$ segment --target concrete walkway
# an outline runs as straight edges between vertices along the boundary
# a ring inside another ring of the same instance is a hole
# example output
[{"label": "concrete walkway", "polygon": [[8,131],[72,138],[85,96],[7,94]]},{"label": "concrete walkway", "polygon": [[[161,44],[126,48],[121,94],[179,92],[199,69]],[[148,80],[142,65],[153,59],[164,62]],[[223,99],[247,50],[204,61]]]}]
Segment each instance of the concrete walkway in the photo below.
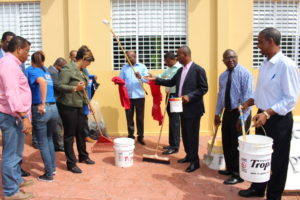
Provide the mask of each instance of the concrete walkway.
[{"label": "concrete walkway", "polygon": [[[177,160],[185,156],[182,144],[179,153],[170,156],[171,163],[170,165],[142,162],[142,154],[153,154],[156,143],[157,137],[145,137],[146,147],[136,143],[134,162],[134,166],[127,168],[116,167],[114,163],[114,152],[107,152],[90,153],[90,158],[96,162],[96,165],[88,165],[80,163],[77,165],[83,170],[83,174],[74,174],[66,170],[65,160],[65,156],[63,152],[56,153],[57,159],[57,174],[53,183],[40,182],[36,178],[43,173],[43,165],[39,151],[30,146],[30,137],[27,137],[25,147],[23,168],[31,173],[30,179],[34,180],[36,184],[23,189],[26,191],[33,192],[36,200],[203,200],[209,199],[220,200],[233,200],[242,199],[237,194],[240,189],[244,189],[248,187],[250,183],[246,182],[232,186],[223,185],[222,182],[228,177],[220,175],[215,171],[208,168],[202,162],[203,155],[206,151],[208,137],[201,137],[200,141],[201,169],[191,173],[183,172],[189,164],[178,164]],[[300,194],[293,194],[282,198],[285,200],[293,200],[300,199]],[[162,144],[167,145],[167,137],[162,137]],[[88,150],[91,151],[92,144],[88,144]],[[254,200],[262,198],[250,198]],[[1,196],[4,195],[1,190]]]}]

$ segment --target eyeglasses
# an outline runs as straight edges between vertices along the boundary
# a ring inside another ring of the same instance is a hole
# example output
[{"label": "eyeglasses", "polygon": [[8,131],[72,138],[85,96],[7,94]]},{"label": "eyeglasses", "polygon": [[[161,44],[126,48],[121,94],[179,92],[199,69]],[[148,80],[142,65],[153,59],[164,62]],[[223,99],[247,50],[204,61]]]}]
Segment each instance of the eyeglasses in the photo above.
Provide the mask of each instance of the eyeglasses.
[{"label": "eyeglasses", "polygon": [[222,58],[225,60],[236,59],[238,57],[236,56],[230,56]]}]

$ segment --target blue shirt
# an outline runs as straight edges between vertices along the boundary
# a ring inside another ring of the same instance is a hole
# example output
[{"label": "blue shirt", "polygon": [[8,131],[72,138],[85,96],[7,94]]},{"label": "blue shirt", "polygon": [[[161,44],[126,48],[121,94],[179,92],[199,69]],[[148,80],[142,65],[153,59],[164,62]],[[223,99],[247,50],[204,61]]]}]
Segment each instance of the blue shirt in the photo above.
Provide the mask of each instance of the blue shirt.
[{"label": "blue shirt", "polygon": [[49,73],[47,68],[45,67],[43,68],[47,71],[45,72],[41,69],[38,67],[34,67],[30,66],[26,69],[25,73],[28,79],[29,85],[31,89],[32,95],[32,103],[34,104],[38,104],[42,103],[41,95],[40,91],[40,87],[38,83],[36,82],[37,78],[41,77],[45,79],[47,82],[47,88],[46,103],[55,102],[54,91],[53,86],[53,82],[50,73]]},{"label": "blue shirt", "polygon": [[[251,74],[247,69],[242,66],[238,64],[237,65],[233,70],[232,73],[232,79],[230,91],[231,104],[231,108],[234,109],[238,108],[238,105],[243,103],[247,101],[249,98],[253,98],[253,78]],[[222,110],[223,110],[225,103],[225,93],[228,76],[229,71],[227,70],[220,75],[219,80],[219,89],[216,110],[216,115],[220,115]],[[251,108],[249,107],[245,113],[244,117],[244,121],[249,116]]]},{"label": "blue shirt", "polygon": [[[135,75],[129,64],[128,64],[123,65],[123,66],[119,76],[125,81],[125,83],[128,93],[129,98],[131,99],[144,98],[144,91],[138,80]],[[136,63],[134,66],[135,71],[140,73],[141,77],[146,76],[148,75],[148,71],[145,65],[141,63]],[[144,82],[146,82],[148,81],[142,78],[141,80]]]}]

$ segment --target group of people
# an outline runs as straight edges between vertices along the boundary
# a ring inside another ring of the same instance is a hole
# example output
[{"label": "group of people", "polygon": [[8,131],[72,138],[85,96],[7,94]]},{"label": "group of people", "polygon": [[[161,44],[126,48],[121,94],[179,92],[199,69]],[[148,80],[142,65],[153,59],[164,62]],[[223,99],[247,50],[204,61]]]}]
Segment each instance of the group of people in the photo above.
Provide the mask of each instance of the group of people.
[{"label": "group of people", "polygon": [[[25,180],[21,176],[29,176],[29,173],[21,169],[22,157],[24,146],[24,135],[32,134],[32,142],[40,151],[44,166],[44,174],[40,175],[37,179],[41,181],[52,182],[56,171],[55,151],[64,151],[66,156],[67,169],[74,173],[82,173],[82,170],[76,165],[77,161],[87,164],[95,164],[95,162],[89,158],[89,154],[86,150],[86,139],[89,138],[86,128],[88,129],[88,125],[87,116],[89,111],[88,106],[88,102],[92,96],[90,87],[93,81],[96,77],[88,73],[87,68],[94,59],[92,52],[87,46],[82,46],[76,51],[71,51],[70,58],[75,54],[75,58],[68,64],[64,58],[58,58],[51,67],[47,68],[44,64],[45,60],[45,54],[41,51],[34,52],[31,56],[31,65],[25,69],[24,64],[29,55],[30,47],[30,42],[25,39],[10,32],[4,32],[1,42],[0,77],[0,127],[2,134],[2,142],[3,146],[2,157],[2,182],[4,197],[5,200],[14,199],[29,199],[33,196],[32,193],[22,191],[20,188],[34,184],[33,180]],[[78,160],[75,155],[73,146],[75,136],[79,156]],[[62,124],[64,130],[62,135]]]},{"label": "group of people", "polygon": [[[94,59],[92,52],[87,46],[80,47],[77,52],[71,52],[70,57],[76,57],[69,64],[62,58],[58,58],[52,67],[44,67],[45,55],[42,51],[35,52],[31,57],[31,66],[25,70],[24,64],[29,54],[30,42],[23,38],[12,34],[7,42],[6,37],[2,38],[1,53],[4,57],[0,61],[0,128],[2,132],[3,153],[2,158],[2,172],[4,199],[28,199],[32,197],[31,193],[21,191],[20,188],[34,183],[21,177],[21,170],[22,156],[24,145],[24,135],[33,132],[45,166],[45,173],[37,178],[42,181],[52,181],[56,172],[55,157],[55,150],[59,149],[65,152],[67,169],[74,173],[82,173],[81,169],[75,164],[79,161],[88,164],[95,164],[86,150],[86,131],[89,100],[91,96],[87,91],[91,76],[86,69]],[[256,90],[253,90],[253,77],[247,69],[238,63],[238,56],[234,50],[228,48],[223,54],[223,61],[227,68],[219,77],[219,89],[214,122],[216,126],[222,125],[222,138],[226,170],[219,170],[220,174],[231,176],[223,184],[236,184],[244,181],[239,175],[239,165],[238,138],[242,133],[241,119],[246,125],[246,130],[250,128],[251,118],[251,106],[255,104],[259,111],[253,118],[256,134],[263,134],[261,129],[263,125],[268,136],[274,140],[271,168],[272,172],[270,180],[265,183],[253,183],[249,189],[240,191],[239,195],[243,197],[263,197],[267,189],[267,199],[281,199],[286,179],[293,120],[291,111],[295,108],[298,99],[300,86],[299,74],[295,62],[283,55],[280,49],[280,32],[274,28],[266,28],[259,33],[258,40],[258,47],[266,58],[260,68]],[[200,168],[199,144],[200,121],[205,111],[203,97],[208,91],[207,77],[204,68],[192,61],[191,50],[188,46],[178,48],[176,57],[173,52],[167,52],[164,56],[167,68],[162,74],[155,76],[149,73],[145,65],[138,62],[135,51],[127,51],[128,64],[123,65],[119,76],[125,83],[131,107],[125,110],[129,138],[135,139],[134,113],[136,113],[137,140],[141,145],[145,145],[144,136],[144,117],[145,97],[143,83],[153,81],[158,85],[166,86],[167,102],[169,97],[177,97],[182,99],[183,113],[171,113],[169,104],[167,108],[169,119],[169,146],[164,147],[163,154],[167,155],[179,152],[180,131],[186,156],[177,163],[189,163],[186,172],[192,172]],[[79,156],[77,160],[73,148],[75,136]],[[241,104],[244,114],[240,120],[238,107]],[[63,145],[61,141],[61,123],[64,130]],[[32,127],[30,119],[29,113],[32,113]],[[59,138],[53,141],[53,137]]]}]

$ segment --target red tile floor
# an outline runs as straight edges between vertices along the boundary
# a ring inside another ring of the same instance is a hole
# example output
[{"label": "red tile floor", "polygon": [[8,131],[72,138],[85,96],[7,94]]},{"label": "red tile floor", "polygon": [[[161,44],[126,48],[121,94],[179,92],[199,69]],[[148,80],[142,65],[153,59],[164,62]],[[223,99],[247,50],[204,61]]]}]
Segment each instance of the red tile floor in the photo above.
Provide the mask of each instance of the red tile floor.
[{"label": "red tile floor", "polygon": [[[170,156],[171,164],[169,165],[151,163],[142,161],[142,154],[152,154],[156,144],[157,137],[145,137],[146,147],[136,143],[135,150],[134,163],[132,167],[126,168],[116,167],[114,163],[114,152],[91,153],[90,158],[96,161],[96,165],[88,165],[80,163],[77,165],[83,170],[83,174],[74,174],[66,170],[65,157],[63,152],[56,153],[57,159],[57,174],[53,183],[40,182],[35,178],[43,173],[43,166],[39,151],[30,146],[30,137],[27,137],[24,153],[24,159],[23,168],[31,173],[30,179],[34,180],[36,184],[23,189],[26,191],[33,192],[36,200],[200,200],[204,199],[227,200],[231,200],[242,199],[237,194],[240,189],[244,189],[248,187],[250,183],[246,182],[231,186],[223,185],[222,183],[226,177],[221,175],[205,166],[202,161],[203,155],[206,151],[208,137],[201,137],[200,142],[201,169],[191,173],[183,172],[188,164],[178,164],[177,160],[185,156],[182,144],[179,153]],[[284,200],[293,200],[300,199],[299,193],[293,193],[283,197]],[[162,137],[162,144],[167,144],[167,137]],[[91,152],[92,144],[88,143],[88,151]],[[3,195],[1,188],[0,190],[1,196]],[[250,198],[253,199],[264,199],[262,198]]]}]

